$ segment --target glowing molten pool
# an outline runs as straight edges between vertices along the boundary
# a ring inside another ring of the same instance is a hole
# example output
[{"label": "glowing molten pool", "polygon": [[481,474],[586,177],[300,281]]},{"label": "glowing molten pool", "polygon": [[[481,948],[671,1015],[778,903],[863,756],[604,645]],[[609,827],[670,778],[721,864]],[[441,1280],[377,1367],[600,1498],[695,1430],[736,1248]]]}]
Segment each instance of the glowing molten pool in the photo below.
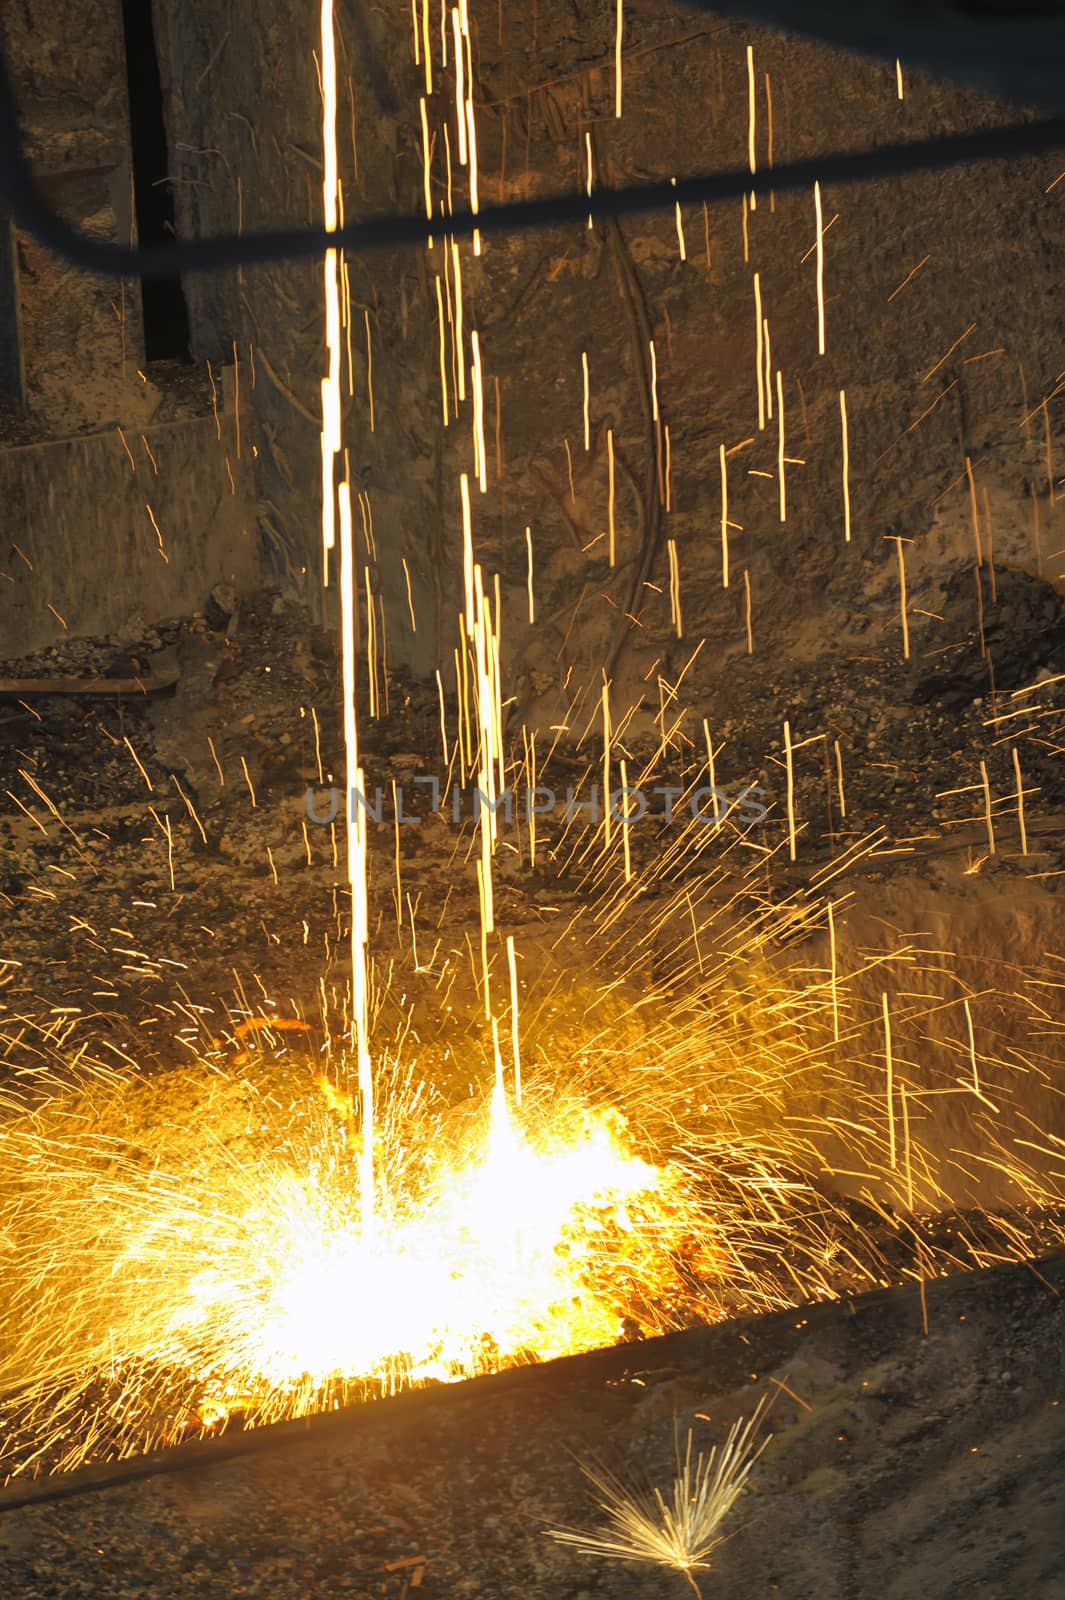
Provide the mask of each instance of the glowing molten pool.
[{"label": "glowing molten pool", "polygon": [[625,1151],[616,1119],[588,1116],[566,1137],[544,1133],[533,1144],[497,1098],[484,1146],[466,1161],[442,1167],[410,1214],[396,1214],[365,1238],[341,1195],[294,1176],[246,1218],[246,1259],[235,1263],[237,1275],[213,1267],[193,1281],[182,1317],[205,1322],[232,1315],[233,1306],[255,1306],[240,1337],[242,1366],[271,1385],[402,1373],[413,1379],[459,1377],[515,1358],[546,1358],[616,1340],[621,1330],[626,1285],[596,1286],[606,1250],[619,1249],[644,1278],[675,1232],[679,1196],[668,1174]]},{"label": "glowing molten pool", "polygon": [[0,1332],[0,1394],[17,1395],[4,1409],[8,1471],[63,1466],[168,1440],[239,1411],[251,1422],[270,1421],[425,1380],[446,1381],[616,1342],[632,1324],[653,1332],[687,1319],[693,1275],[715,1271],[707,1224],[679,1169],[650,1163],[628,1148],[622,1117],[565,1102],[510,1110],[499,1092],[481,1114],[435,1117],[402,1093],[380,1134],[378,1208],[370,1229],[360,1224],[358,1175],[360,1141],[345,1094],[314,1087],[310,1074],[289,1066],[289,1078],[187,1074],[201,1101],[168,1122],[155,1085],[116,1078],[52,1100],[0,1128],[0,1181],[6,1222],[0,1276],[8,1311]]}]

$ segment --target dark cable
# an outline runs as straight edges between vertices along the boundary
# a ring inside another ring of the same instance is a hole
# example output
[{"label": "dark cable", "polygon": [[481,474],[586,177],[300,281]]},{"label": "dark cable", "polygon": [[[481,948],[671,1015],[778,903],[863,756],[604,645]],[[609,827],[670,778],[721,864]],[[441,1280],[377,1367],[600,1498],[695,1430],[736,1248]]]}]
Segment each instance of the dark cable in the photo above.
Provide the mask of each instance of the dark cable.
[{"label": "dark cable", "polygon": [[597,191],[592,194],[565,194],[493,205],[476,215],[468,210],[431,222],[423,215],[382,216],[348,224],[331,234],[317,227],[221,236],[137,249],[97,241],[70,226],[43,201],[26,161],[6,64],[0,49],[0,201],[20,228],[73,264],[97,275],[146,278],[319,257],[332,246],[353,255],[425,243],[429,238],[519,231],[565,222],[585,222],[589,214],[618,217],[671,208],[675,205],[738,199],[745,193],[810,189],[818,179],[823,185],[856,182],[980,161],[1032,154],[1065,146],[1065,116],[1013,124],[1004,127],[804,159],[756,175],[736,170]]}]

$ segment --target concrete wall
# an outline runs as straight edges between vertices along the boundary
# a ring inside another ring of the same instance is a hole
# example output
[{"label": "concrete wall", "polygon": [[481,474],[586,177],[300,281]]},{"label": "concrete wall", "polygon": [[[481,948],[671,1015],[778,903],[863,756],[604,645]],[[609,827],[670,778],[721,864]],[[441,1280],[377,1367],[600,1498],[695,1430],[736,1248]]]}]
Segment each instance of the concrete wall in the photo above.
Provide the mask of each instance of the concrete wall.
[{"label": "concrete wall", "polygon": [[[169,140],[174,156],[177,231],[190,236],[322,221],[321,102],[314,64],[320,45],[317,5],[279,6],[276,0],[238,0],[232,7],[153,0]],[[419,251],[350,259],[351,372],[345,356],[342,389],[352,486],[370,500],[375,548],[360,542],[360,564],[370,567],[372,589],[385,610],[389,661],[430,676],[439,656],[438,628],[456,600],[462,566],[439,558],[438,442],[430,420],[437,416],[435,302]],[[225,357],[235,337],[245,355],[253,348],[258,379],[254,399],[263,517],[270,549],[324,619],[331,622],[335,588],[323,593],[320,542],[320,382],[325,370],[322,266],[314,261],[186,277],[194,356]],[[346,217],[416,209],[422,202],[421,145],[408,13],[385,15],[342,0],[337,4],[339,165]],[[373,347],[373,421],[367,373],[367,318]],[[405,558],[419,626],[410,627]],[[455,625],[449,623],[443,654],[449,659]]]},{"label": "concrete wall", "polygon": [[[16,657],[52,642],[66,632],[101,636],[118,630],[136,610],[150,621],[200,610],[213,583],[225,578],[245,588],[259,579],[259,549],[252,464],[246,452],[238,463],[227,433],[231,424],[224,418],[221,442],[212,417],[154,427],[143,436],[126,435],[133,465],[117,430],[2,451],[0,460],[0,657]],[[162,549],[147,508],[149,504],[162,537]],[[230,486],[228,460],[236,493]]]},{"label": "concrete wall", "polygon": [[[121,0],[23,0],[3,7],[0,23],[30,163],[46,200],[63,215],[101,241],[129,243],[134,236],[125,60]],[[144,363],[139,285],[88,276],[44,252],[29,235],[17,230],[12,290],[18,307],[23,368],[21,399],[33,414],[40,432],[55,435],[118,421],[135,426],[152,414],[136,369]]]},{"label": "concrete wall", "polygon": [[[624,222],[622,263],[647,318],[641,328],[619,286],[617,253],[599,227],[542,229],[488,241],[479,261],[464,249],[466,326],[480,329],[489,441],[489,488],[473,507],[476,556],[503,577],[505,685],[549,727],[565,720],[575,687],[595,683],[621,630],[619,699],[632,701],[654,663],[688,655],[672,636],[666,539],[676,542],[687,632],[714,638],[716,657],[746,655],[745,583],[758,649],[816,654],[845,635],[854,648],[890,623],[896,603],[894,534],[913,540],[914,608],[934,613],[943,577],[956,567],[969,512],[964,458],[1009,525],[1040,516],[1046,554],[1061,547],[1062,501],[1047,479],[1041,429],[1020,422],[1055,386],[1061,366],[1056,307],[1065,186],[1051,187],[1061,163],[1051,154],[825,191],[827,354],[818,356],[813,193],[779,195],[745,216],[741,202],[686,212],[686,260],[670,212]],[[577,190],[584,182],[585,134],[594,140],[597,183],[744,165],[747,157],[747,43],[754,48],[758,164],[774,162],[990,125],[1013,115],[1008,107],[908,74],[900,101],[893,67],[716,18],[679,19],[638,0],[626,7],[625,116],[613,119],[613,10],[544,0],[531,27],[501,21],[494,0],[472,0],[481,201]],[[458,474],[471,468],[469,407],[444,431],[436,372],[434,283],[442,252],[412,251],[351,261],[355,395],[344,406],[353,480],[382,509],[376,577],[399,658],[421,667],[449,663],[461,570]],[[178,173],[179,229],[192,233],[311,220],[321,215],[317,10],[240,0],[231,12],[154,0]],[[318,385],[322,364],[321,277],[314,263],[189,282],[189,300],[207,345],[238,333],[262,354],[258,394],[266,517],[314,596],[317,592]],[[340,164],[347,216],[419,208],[423,189],[417,101],[424,85],[412,59],[409,14],[338,4]],[[641,401],[648,330],[657,344],[658,399],[672,439],[672,499],[641,585],[647,517],[639,502],[653,448]],[[784,394],[789,449],[787,526],[777,513],[777,422],[757,428],[754,273]],[[455,143],[453,70],[447,69],[428,100],[434,200],[445,198],[444,126]],[[752,440],[731,462],[732,586],[720,582],[718,450]],[[606,564],[607,426],[618,449],[618,566]],[[840,388],[847,389],[853,541],[842,549]],[[535,535],[538,630],[526,626],[526,524]],[[366,399],[364,309],[374,334],[376,421],[371,434]],[[592,450],[582,450],[581,351],[590,352]],[[410,636],[401,558],[413,577],[420,631]],[[717,674],[707,650],[688,686],[711,694]],[[945,563],[928,540],[958,526]],[[453,161],[456,203],[467,195],[467,177]],[[1060,441],[1058,405],[1049,405],[1048,433]]]},{"label": "concrete wall", "polygon": [[[1057,300],[1065,189],[1053,154],[825,191],[827,355],[817,355],[813,195],[780,195],[745,218],[740,202],[686,213],[686,260],[670,213],[625,222],[620,250],[657,345],[659,402],[672,439],[672,497],[643,586],[637,583],[647,531],[639,494],[654,447],[641,406],[645,340],[618,288],[618,260],[599,229],[549,229],[488,241],[480,261],[464,256],[467,324],[481,331],[490,462],[488,494],[475,500],[475,553],[503,576],[505,690],[533,700],[548,727],[565,718],[575,685],[597,682],[604,657],[625,627],[618,696],[631,700],[654,662],[688,654],[672,637],[666,539],[675,541],[687,632],[713,638],[716,657],[746,655],[745,581],[757,650],[814,656],[845,636],[854,650],[890,626],[896,603],[895,534],[908,538],[915,616],[936,611],[942,578],[967,558],[967,456],[1015,560],[1061,582],[1065,501],[1052,482],[1061,442]],[[625,117],[613,119],[613,11],[541,0],[535,27],[501,26],[496,5],[473,0],[481,191],[484,202],[579,187],[588,132],[602,183],[743,164],[747,154],[747,43],[755,50],[758,162],[777,161],[1006,121],[1012,112],[964,91],[909,77],[900,101],[893,68],[714,18],[691,30],[639,0],[626,9]],[[344,432],[353,484],[370,500],[377,546],[363,555],[385,609],[391,658],[424,673],[450,661],[460,584],[458,472],[471,469],[469,407],[446,432],[440,425],[433,276],[442,252],[351,257],[352,359]],[[319,219],[321,172],[317,7],[239,0],[230,5],[153,0],[180,233],[191,236]],[[255,420],[261,518],[279,567],[320,600],[318,411],[323,337],[321,271],[315,262],[187,278],[194,356],[256,363]],[[115,238],[123,231],[124,107],[117,0],[22,0],[4,11],[36,168],[73,215]],[[121,291],[44,264],[28,246],[19,266],[28,390],[55,428],[145,422],[143,385],[128,369],[138,338],[127,296],[123,367]],[[347,218],[420,207],[422,157],[408,12],[380,13],[344,0],[337,4],[340,170]],[[787,526],[777,515],[777,426],[756,423],[754,273],[785,398],[789,450]],[[732,586],[721,586],[717,452],[752,439],[730,466]],[[429,98],[435,200],[444,194],[443,126],[454,118],[450,69]],[[605,555],[608,425],[618,451],[618,564],[610,570]],[[843,550],[839,390],[847,388],[853,542]],[[526,524],[535,534],[538,630],[526,625]],[[581,352],[590,352],[592,450],[582,451]],[[714,694],[718,671],[706,650],[688,688]],[[365,318],[374,348],[374,422],[370,427]],[[575,454],[575,487],[567,485],[566,443]],[[419,624],[408,623],[407,570]],[[85,48],[63,54],[63,30]],[[1045,561],[1028,532],[1038,518]]]},{"label": "concrete wall", "polygon": [[[199,609],[214,582],[226,577],[247,588],[262,578],[248,371],[242,367],[243,458],[238,459],[231,343],[207,352],[230,364],[229,374],[216,370],[220,421],[213,416],[205,366],[199,396],[190,400],[189,369],[179,369],[176,397],[166,388],[170,375],[145,366],[139,283],[94,277],[58,260],[0,218],[0,391],[10,400],[0,425],[0,514],[0,657],[22,655],[71,634],[110,634],[137,608],[149,619]],[[130,242],[135,236],[124,35],[120,0],[20,0],[3,8],[0,23],[31,167],[47,201],[76,225],[102,241]],[[149,504],[162,536],[163,551],[147,508]]]}]

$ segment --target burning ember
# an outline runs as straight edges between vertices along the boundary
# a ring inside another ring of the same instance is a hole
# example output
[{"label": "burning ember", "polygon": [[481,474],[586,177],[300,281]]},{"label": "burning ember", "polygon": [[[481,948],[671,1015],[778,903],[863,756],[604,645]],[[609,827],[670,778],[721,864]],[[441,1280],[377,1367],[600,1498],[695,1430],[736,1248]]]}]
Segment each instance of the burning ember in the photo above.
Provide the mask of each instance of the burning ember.
[{"label": "burning ember", "polygon": [[[567,1134],[550,1128],[530,1137],[496,1100],[482,1147],[463,1165],[444,1164],[413,1209],[403,1206],[367,1239],[337,1199],[298,1182],[285,1194],[278,1216],[257,1213],[253,1226],[264,1226],[275,1241],[267,1261],[263,1322],[249,1331],[248,1370],[279,1384],[358,1377],[449,1380],[519,1359],[550,1357],[615,1341],[622,1331],[622,1308],[630,1296],[646,1303],[668,1276],[669,1244],[681,1237],[693,1218],[674,1174],[648,1165],[624,1149],[620,1124],[588,1115]],[[217,1294],[220,1307],[238,1298],[232,1285],[212,1276],[192,1286],[194,1303]],[[608,1257],[621,1255],[625,1273],[611,1286]]]}]

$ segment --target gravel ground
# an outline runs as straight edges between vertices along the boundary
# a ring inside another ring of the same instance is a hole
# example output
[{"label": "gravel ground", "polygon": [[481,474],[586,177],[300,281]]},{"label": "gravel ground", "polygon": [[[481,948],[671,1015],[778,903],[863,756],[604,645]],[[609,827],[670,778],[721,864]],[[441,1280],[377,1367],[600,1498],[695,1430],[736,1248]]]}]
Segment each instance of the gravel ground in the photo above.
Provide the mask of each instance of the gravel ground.
[{"label": "gravel ground", "polygon": [[[4,910],[0,994],[14,1010],[47,1004],[142,1013],[195,979],[195,1002],[221,1008],[234,997],[234,968],[278,1003],[317,1007],[320,979],[342,978],[344,871],[329,828],[307,823],[307,789],[321,812],[344,764],[335,645],[294,602],[274,592],[207,602],[202,616],[149,626],[136,616],[111,640],[73,639],[26,660],[0,662],[0,679],[178,674],[177,690],[132,698],[55,696],[0,701],[0,902]],[[881,854],[857,861],[839,882],[846,885],[957,858],[1009,893],[1019,879],[1032,879],[1051,897],[1062,880],[1065,799],[1059,735],[1065,720],[1060,608],[1042,589],[1002,584],[999,601],[1012,652],[1000,648],[999,681],[1030,686],[1024,699],[987,695],[985,664],[966,628],[972,597],[960,600],[952,637],[965,639],[936,668],[903,672],[889,652],[850,661],[788,662],[784,656],[772,678],[740,661],[711,692],[718,783],[729,793],[760,785],[771,815],[750,837],[777,856],[760,892],[776,898],[795,892],[861,839],[882,830]],[[430,789],[413,778],[442,768],[436,688],[390,682],[387,716],[361,719],[367,791],[384,790],[383,821],[370,827],[373,951],[382,967],[412,940],[431,952],[444,913],[450,928],[476,924],[476,878],[465,832],[429,812]],[[497,914],[502,925],[541,927],[589,897],[575,831],[552,861],[565,818],[541,820],[539,862],[531,869],[524,830],[505,829],[497,860]],[[692,736],[678,736],[648,785],[691,783],[704,752],[699,691],[688,717]],[[603,756],[591,738],[579,749],[560,747],[538,777],[560,793],[596,779]],[[662,856],[665,800],[652,796],[647,825],[629,829],[636,872]],[[617,745],[634,773],[660,740],[649,706],[641,716],[644,732]],[[787,858],[785,720],[792,742],[797,861]],[[1014,746],[1022,773],[1029,854],[1020,853]],[[394,828],[391,784],[424,825]],[[986,766],[997,852],[990,854],[980,761]],[[671,881],[706,877],[702,856],[671,872]],[[394,902],[396,850],[407,906]]]}]

